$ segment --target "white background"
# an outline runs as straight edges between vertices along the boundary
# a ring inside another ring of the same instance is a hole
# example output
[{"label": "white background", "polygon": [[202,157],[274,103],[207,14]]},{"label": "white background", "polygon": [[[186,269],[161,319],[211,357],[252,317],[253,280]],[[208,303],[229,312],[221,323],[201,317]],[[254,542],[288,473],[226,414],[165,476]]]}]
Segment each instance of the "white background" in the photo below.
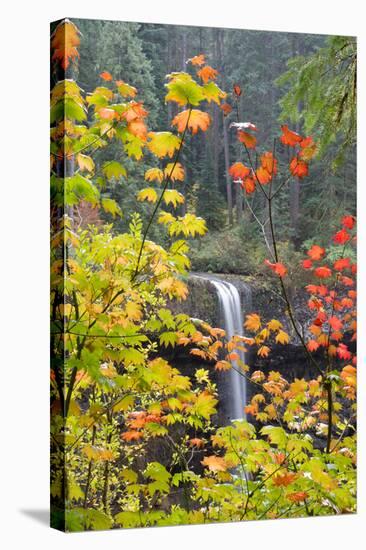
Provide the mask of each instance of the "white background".
[{"label": "white background", "polygon": [[[162,528],[65,535],[47,528],[48,490],[48,187],[48,156],[49,22],[66,16],[152,22],[234,27],[253,29],[358,35],[360,60],[359,97],[359,121],[361,129],[359,140],[359,221],[360,305],[365,305],[365,222],[365,123],[365,22],[361,0],[297,0],[216,1],[198,0],[122,0],[116,1],[66,0],[43,3],[9,0],[3,3],[0,34],[2,59],[1,72],[0,135],[2,139],[0,178],[1,191],[0,306],[1,339],[0,382],[1,429],[0,434],[0,459],[1,463],[0,502],[1,506],[0,539],[5,550],[16,548],[58,549],[66,545],[69,550],[87,546],[90,550],[103,547],[136,549],[193,548],[294,549],[364,549],[366,536],[365,461],[365,344],[359,339],[359,431],[360,435],[359,482],[359,512],[356,516],[254,522],[220,525]],[[360,336],[364,336],[365,307],[359,307]]]}]

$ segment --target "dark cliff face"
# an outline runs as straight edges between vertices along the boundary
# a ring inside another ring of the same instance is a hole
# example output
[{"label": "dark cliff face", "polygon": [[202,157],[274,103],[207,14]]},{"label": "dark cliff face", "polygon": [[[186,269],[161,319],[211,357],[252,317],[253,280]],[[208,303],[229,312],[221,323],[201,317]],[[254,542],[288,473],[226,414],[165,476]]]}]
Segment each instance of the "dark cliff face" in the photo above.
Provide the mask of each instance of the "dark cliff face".
[{"label": "dark cliff face", "polygon": [[[191,317],[199,319],[209,323],[212,327],[221,327],[222,323],[220,315],[219,301],[215,287],[211,284],[209,280],[204,278],[206,274],[196,273],[198,274],[191,273],[187,281],[189,292],[187,299],[181,302],[171,301],[169,305],[170,309],[175,313],[185,313]],[[251,286],[246,283],[246,278],[224,274],[209,274],[217,278],[233,283],[239,291],[244,316],[252,311],[252,299]]]}]

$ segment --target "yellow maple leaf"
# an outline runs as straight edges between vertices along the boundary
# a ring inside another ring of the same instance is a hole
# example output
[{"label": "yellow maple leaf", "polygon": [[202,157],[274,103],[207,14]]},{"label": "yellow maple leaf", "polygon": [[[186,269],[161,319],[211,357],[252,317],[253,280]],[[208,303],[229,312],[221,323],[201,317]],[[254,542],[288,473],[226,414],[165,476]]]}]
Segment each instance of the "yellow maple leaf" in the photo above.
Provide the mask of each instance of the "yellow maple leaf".
[{"label": "yellow maple leaf", "polygon": [[275,319],[271,319],[267,324],[268,329],[274,331],[278,331],[281,327],[282,329],[282,323],[279,321]]},{"label": "yellow maple leaf", "polygon": [[277,343],[284,344],[288,344],[289,342],[289,335],[285,332],[282,330],[280,330],[276,336],[276,338],[275,339]]},{"label": "yellow maple leaf", "polygon": [[261,326],[261,320],[259,315],[254,313],[246,316],[246,320],[244,324],[244,327],[248,329],[249,331],[256,332]]},{"label": "yellow maple leaf", "polygon": [[168,163],[165,168],[164,171],[165,178],[168,178],[173,181],[183,181],[185,176],[185,173],[184,168],[181,163],[177,162],[178,163]]},{"label": "yellow maple leaf", "polygon": [[295,396],[299,394],[303,393],[306,391],[308,387],[308,383],[303,379],[297,379],[296,377],[294,382],[290,384],[290,388],[289,389],[292,395]]},{"label": "yellow maple leaf", "polygon": [[141,306],[137,303],[131,301],[126,304],[125,309],[126,314],[129,320],[140,320],[142,316]]},{"label": "yellow maple leaf", "polygon": [[170,132],[149,132],[148,135],[149,140],[147,144],[148,147],[153,154],[160,158],[166,156],[172,157],[175,151],[179,148],[181,143],[181,139],[177,136]]},{"label": "yellow maple leaf", "polygon": [[144,177],[146,181],[157,181],[160,183],[162,182],[164,178],[164,174],[162,170],[159,168],[151,168],[146,171]]},{"label": "yellow maple leaf", "polygon": [[138,193],[137,198],[140,202],[146,200],[150,202],[155,203],[157,200],[157,192],[152,188],[147,188],[143,189]]},{"label": "yellow maple leaf", "polygon": [[173,189],[167,189],[164,193],[163,199],[166,204],[171,204],[175,207],[179,204],[183,204],[185,200],[183,195],[177,191]]}]

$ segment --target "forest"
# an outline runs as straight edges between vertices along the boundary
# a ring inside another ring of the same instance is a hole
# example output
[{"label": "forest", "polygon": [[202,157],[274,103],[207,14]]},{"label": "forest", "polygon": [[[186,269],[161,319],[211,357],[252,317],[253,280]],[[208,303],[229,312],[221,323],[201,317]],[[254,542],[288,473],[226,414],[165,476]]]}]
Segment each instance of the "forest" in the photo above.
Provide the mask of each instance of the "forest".
[{"label": "forest", "polygon": [[51,525],[62,531],[75,531],[316,516],[356,512],[356,147],[357,49],[354,37],[72,19],[51,24]]}]

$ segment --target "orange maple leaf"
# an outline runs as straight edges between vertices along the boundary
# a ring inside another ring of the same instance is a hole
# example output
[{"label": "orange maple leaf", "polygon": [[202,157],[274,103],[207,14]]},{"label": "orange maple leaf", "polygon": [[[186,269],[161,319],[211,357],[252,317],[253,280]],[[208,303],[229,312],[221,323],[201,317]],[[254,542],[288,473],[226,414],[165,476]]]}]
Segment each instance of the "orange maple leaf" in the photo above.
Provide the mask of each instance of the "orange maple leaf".
[{"label": "orange maple leaf", "polygon": [[204,83],[206,84],[210,81],[208,80],[213,80],[217,77],[218,73],[219,72],[211,67],[211,66],[207,65],[201,69],[197,71],[197,75],[201,78]]},{"label": "orange maple leaf", "polygon": [[244,144],[245,144],[248,149],[253,148],[255,148],[257,142],[256,137],[252,135],[247,132],[240,130],[237,133],[237,137],[240,142]]},{"label": "orange maple leaf", "polygon": [[311,259],[315,261],[319,260],[323,257],[325,253],[325,249],[324,248],[319,246],[320,245],[313,245],[307,252],[307,254]]},{"label": "orange maple leaf", "polygon": [[187,60],[187,63],[191,62],[190,63],[195,66],[202,66],[205,62],[205,55],[203,54],[199,54]]},{"label": "orange maple leaf", "polygon": [[241,184],[241,187],[245,190],[247,194],[250,194],[254,192],[255,190],[255,181],[253,177],[251,176],[249,176],[245,178]]},{"label": "orange maple leaf", "polygon": [[122,439],[129,442],[132,441],[136,441],[142,438],[144,433],[136,430],[132,430],[130,431],[125,432],[121,435],[121,439]]},{"label": "orange maple leaf", "polygon": [[292,175],[296,176],[300,179],[308,175],[309,171],[308,168],[308,164],[302,160],[300,160],[296,157],[294,157],[291,161],[289,167],[292,174]]},{"label": "orange maple leaf", "polygon": [[270,349],[268,346],[263,346],[265,345],[261,346],[260,346],[257,352],[257,355],[261,357],[268,357],[269,354],[271,350]]},{"label": "orange maple leaf", "polygon": [[299,134],[290,130],[289,129],[287,125],[283,125],[281,126],[282,134],[280,138],[280,139],[283,144],[291,146],[294,146],[300,143],[303,139]]},{"label": "orange maple leaf", "polygon": [[260,166],[256,171],[256,177],[259,182],[261,185],[265,185],[269,183],[269,182],[272,178],[270,173],[269,173],[267,169],[266,169],[262,166]]},{"label": "orange maple leaf", "polygon": [[126,110],[121,114],[121,118],[127,120],[125,121],[130,122],[133,120],[141,118],[145,118],[148,114],[148,111],[143,107],[143,103],[142,102],[130,101],[127,106]]},{"label": "orange maple leaf", "polygon": [[112,81],[113,79],[112,75],[107,71],[104,71],[99,75],[103,80],[108,81]]},{"label": "orange maple leaf", "polygon": [[195,109],[190,110],[185,110],[177,114],[172,121],[172,125],[177,127],[178,132],[183,133],[186,127],[187,127],[191,130],[192,134],[196,134],[199,130],[206,131],[209,126],[211,122],[210,116],[206,113],[202,111]]},{"label": "orange maple leaf", "polygon": [[282,474],[277,474],[273,479],[273,484],[277,486],[283,486],[285,487],[289,485],[295,481],[297,477],[298,477],[296,473],[294,473],[286,471]]},{"label": "orange maple leaf", "polygon": [[56,28],[51,37],[51,47],[53,50],[52,60],[59,60],[62,68],[66,70],[70,63],[70,60],[75,60],[79,55],[77,48],[81,42],[79,37],[80,33],[76,26],[69,20],[65,18]]},{"label": "orange maple leaf", "polygon": [[245,178],[250,174],[251,170],[242,163],[240,162],[235,162],[229,169],[229,174],[234,178],[238,178],[243,180]]},{"label": "orange maple leaf", "polygon": [[98,110],[98,114],[101,119],[106,120],[112,120],[115,118],[117,118],[117,114],[114,110],[109,108],[103,107]]},{"label": "orange maple leaf", "polygon": [[145,141],[147,137],[147,128],[145,124],[142,120],[135,119],[128,123],[127,128],[128,131],[133,135],[140,138]]},{"label": "orange maple leaf", "polygon": [[231,369],[232,367],[232,366],[229,361],[221,360],[215,364],[215,370],[222,371],[226,371]]},{"label": "orange maple leaf", "polygon": [[244,324],[245,329],[246,328],[250,331],[254,332],[258,331],[261,326],[261,320],[259,315],[255,313],[251,314],[246,315],[246,320]]},{"label": "orange maple leaf", "polygon": [[265,153],[261,155],[260,159],[261,163],[261,165],[271,176],[277,174],[277,159],[275,158],[274,157],[272,152],[265,152]]},{"label": "orange maple leaf", "polygon": [[209,470],[214,472],[219,471],[226,471],[228,467],[228,466],[224,458],[213,455],[204,458],[201,462],[204,466],[206,466]]}]

